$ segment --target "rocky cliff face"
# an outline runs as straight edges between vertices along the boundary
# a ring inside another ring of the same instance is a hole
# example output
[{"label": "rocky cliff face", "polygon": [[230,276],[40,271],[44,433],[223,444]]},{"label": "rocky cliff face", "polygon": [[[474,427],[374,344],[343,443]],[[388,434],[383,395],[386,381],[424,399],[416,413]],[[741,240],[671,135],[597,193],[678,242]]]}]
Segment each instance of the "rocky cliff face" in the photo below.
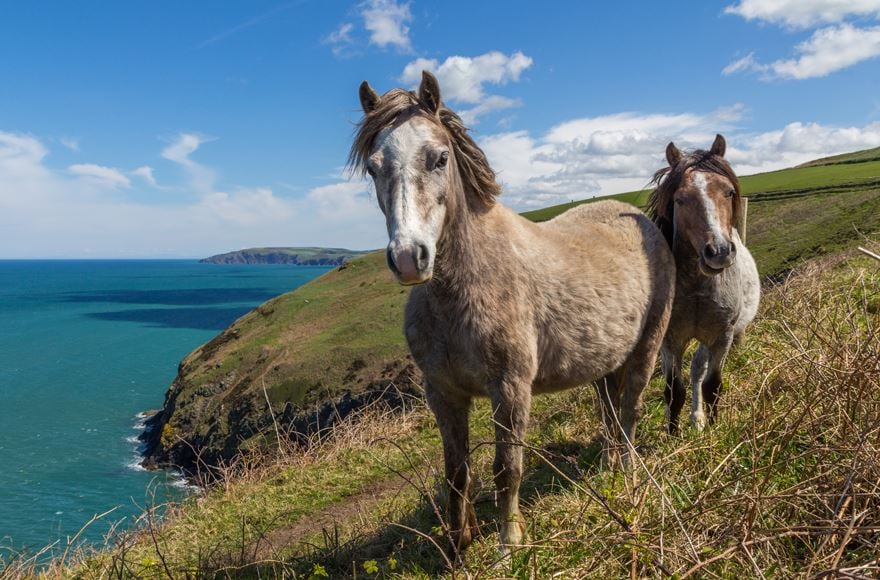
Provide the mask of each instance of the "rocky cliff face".
[{"label": "rocky cliff face", "polygon": [[276,264],[310,266],[338,266],[348,262],[353,258],[363,255],[363,252],[334,248],[255,248],[242,250],[216,255],[200,260],[201,263],[224,264]]},{"label": "rocky cliff face", "polygon": [[378,398],[401,405],[407,395],[418,392],[421,378],[411,362],[402,334],[402,310],[408,292],[393,282],[380,252],[356,259],[287,294],[272,299],[241,318],[215,338],[191,353],[180,364],[177,377],[166,394],[163,409],[149,420],[143,437],[146,444],[145,467],[177,466],[191,472],[231,458],[241,449],[262,443],[264,435],[274,437],[274,423],[292,434],[311,432]]}]

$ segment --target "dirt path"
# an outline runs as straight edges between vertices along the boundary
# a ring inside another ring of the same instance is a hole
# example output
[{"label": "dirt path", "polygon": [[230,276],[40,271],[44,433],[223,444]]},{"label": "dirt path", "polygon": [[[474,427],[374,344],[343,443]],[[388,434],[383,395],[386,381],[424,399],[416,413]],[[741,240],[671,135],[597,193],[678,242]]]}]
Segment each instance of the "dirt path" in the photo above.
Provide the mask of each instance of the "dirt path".
[{"label": "dirt path", "polygon": [[313,513],[305,515],[292,524],[271,531],[264,536],[253,550],[259,558],[270,558],[282,551],[286,551],[298,545],[305,539],[321,533],[323,529],[332,530],[337,526],[341,527],[361,521],[370,513],[374,513],[377,506],[393,498],[412,485],[402,477],[396,474],[370,484],[358,492]]}]

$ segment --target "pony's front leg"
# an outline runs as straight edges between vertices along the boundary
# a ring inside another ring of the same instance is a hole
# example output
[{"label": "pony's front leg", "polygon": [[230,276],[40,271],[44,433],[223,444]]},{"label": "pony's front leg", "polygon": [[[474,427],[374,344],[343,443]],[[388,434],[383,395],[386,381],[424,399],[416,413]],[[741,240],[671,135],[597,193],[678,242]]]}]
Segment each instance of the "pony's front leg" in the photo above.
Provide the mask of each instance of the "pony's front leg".
[{"label": "pony's front leg", "polygon": [[701,389],[708,416],[708,424],[713,424],[717,416],[717,405],[722,389],[722,371],[724,362],[733,342],[733,333],[722,337],[709,346],[708,351],[707,371],[706,376],[701,385]]},{"label": "pony's front leg", "polygon": [[448,488],[448,507],[447,514],[450,542],[450,555],[453,560],[471,543],[477,530],[476,514],[470,500],[471,477],[469,466],[469,418],[471,399],[448,393],[433,387],[429,381],[426,385],[426,399],[435,416],[441,435],[444,453],[445,476]]},{"label": "pony's front leg", "polygon": [[708,364],[708,350],[705,345],[700,344],[695,353],[692,361],[691,368],[692,406],[690,419],[699,432],[705,428],[707,422],[704,408],[703,393],[701,386],[706,375]]},{"label": "pony's front leg", "polygon": [[523,443],[528,424],[531,400],[531,381],[499,380],[489,387],[492,402],[496,436],[496,452],[494,464],[494,477],[496,486],[497,500],[500,511],[500,541],[502,553],[508,554],[511,548],[521,544],[525,536],[525,524],[519,508],[519,491],[523,470]]},{"label": "pony's front leg", "polygon": [[714,420],[717,413],[717,403],[721,390],[721,368],[732,343],[732,334],[725,335],[708,345],[701,344],[695,353],[691,368],[692,400],[692,408],[691,419],[697,429],[701,431]]}]

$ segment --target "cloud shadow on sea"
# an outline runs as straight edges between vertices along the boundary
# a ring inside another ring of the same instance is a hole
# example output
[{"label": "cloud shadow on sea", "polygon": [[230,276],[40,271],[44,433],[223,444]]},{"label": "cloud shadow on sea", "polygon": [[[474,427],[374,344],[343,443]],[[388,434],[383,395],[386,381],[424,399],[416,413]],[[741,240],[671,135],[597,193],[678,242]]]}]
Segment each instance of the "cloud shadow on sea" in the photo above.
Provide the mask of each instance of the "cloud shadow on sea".
[{"label": "cloud shadow on sea", "polygon": [[279,293],[266,288],[198,288],[191,289],[143,290],[130,289],[68,292],[61,294],[61,301],[72,303],[100,303],[141,304],[179,306],[189,306],[240,303],[244,302],[261,303],[277,295]]},{"label": "cloud shadow on sea", "polygon": [[135,309],[106,312],[94,312],[84,314],[89,318],[110,322],[131,322],[157,328],[170,328],[221,331],[238,318],[249,312],[252,308],[238,306],[223,308],[210,307],[204,308],[169,308]]}]

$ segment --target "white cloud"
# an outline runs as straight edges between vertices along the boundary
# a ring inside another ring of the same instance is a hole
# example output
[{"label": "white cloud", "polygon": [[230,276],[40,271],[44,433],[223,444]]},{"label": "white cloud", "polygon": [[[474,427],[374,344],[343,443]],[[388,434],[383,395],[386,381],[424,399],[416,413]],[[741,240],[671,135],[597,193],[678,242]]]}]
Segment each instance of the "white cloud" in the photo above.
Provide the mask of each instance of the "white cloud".
[{"label": "white cloud", "polygon": [[476,123],[479,116],[490,112],[520,106],[518,100],[496,95],[487,95],[486,85],[504,85],[510,82],[517,82],[524,71],[532,65],[533,60],[521,52],[506,55],[496,50],[474,57],[451,56],[441,63],[435,59],[419,58],[407,64],[400,77],[401,82],[413,86],[420,82],[423,69],[433,72],[439,79],[443,100],[476,106],[458,112],[466,123]]},{"label": "white cloud", "polygon": [[848,19],[862,17],[880,19],[880,0],[741,0],[736,4],[727,6],[724,13],[741,15],[745,19],[776,24],[791,29],[808,29],[823,25],[833,25],[815,30],[809,38],[794,47],[796,57],[768,62],[758,62],[753,52],[728,64],[721,72],[725,75],[746,72],[760,73],[762,80],[781,79],[791,79],[798,80],[822,77],[864,61],[880,56],[880,26],[867,27],[853,25]]},{"label": "white cloud", "polygon": [[[74,169],[55,170],[46,163],[49,150],[40,139],[30,135],[0,132],[0,257],[178,257],[201,256],[248,246],[300,245],[346,246],[356,248],[375,248],[386,244],[383,217],[362,183],[317,187],[303,197],[280,196],[267,187],[240,187],[197,189],[188,181],[169,189],[188,191],[192,194],[170,201],[135,201],[136,186],[148,187],[136,180],[127,191],[113,169],[94,164],[82,164]],[[165,149],[165,158],[184,167],[196,163],[189,157],[205,140],[179,138]],[[152,172],[143,166],[129,173],[147,181]],[[209,167],[196,164],[200,168],[211,172]]]},{"label": "white cloud", "polygon": [[77,138],[69,137],[60,137],[58,140],[59,143],[68,149],[74,152],[80,152],[80,143]]},{"label": "white cloud", "polygon": [[533,60],[521,52],[506,55],[495,50],[476,57],[451,56],[441,63],[436,60],[420,58],[407,64],[400,78],[402,82],[412,85],[418,84],[423,70],[433,72],[438,78],[445,99],[471,104],[480,103],[486,96],[484,84],[502,85],[518,81],[522,73],[532,65]]},{"label": "white cloud", "polygon": [[860,62],[880,56],[880,26],[861,28],[846,24],[840,26],[823,28],[814,32],[810,38],[796,46],[797,57],[792,59],[782,59],[766,64],[756,61],[752,53],[728,65],[722,72],[728,74],[745,71],[754,71],[762,74],[765,79],[779,78],[799,80],[826,76],[832,73],[852,66]]},{"label": "white cloud", "polygon": [[573,119],[553,127],[538,139],[523,131],[495,134],[482,139],[480,143],[504,187],[504,203],[518,209],[530,209],[594,196],[641,189],[647,185],[653,172],[665,164],[664,152],[667,142],[674,141],[682,148],[707,148],[717,132],[725,133],[728,143],[727,156],[737,172],[743,175],[789,167],[820,157],[880,146],[880,121],[861,127],[838,127],[809,123],[790,123],[781,129],[760,133],[743,132],[737,125],[744,113],[744,106],[734,106],[703,114],[690,113],[668,114],[621,113],[589,118]]},{"label": "white cloud", "polygon": [[365,28],[370,34],[369,42],[383,48],[389,46],[395,47],[399,50],[407,52],[411,50],[411,42],[409,36],[410,29],[408,24],[412,19],[409,3],[399,3],[394,0],[368,0],[360,5]]},{"label": "white cloud", "polygon": [[880,146],[880,122],[875,122],[862,127],[837,127],[812,123],[792,122],[781,129],[755,134],[743,134],[734,139],[729,139],[727,156],[738,172],[745,174],[768,171],[800,164],[817,158]]},{"label": "white cloud", "polygon": [[210,192],[214,185],[215,175],[212,170],[192,160],[190,156],[203,144],[212,140],[193,133],[180,133],[174,141],[162,150],[161,155],[164,158],[180,165],[188,172],[191,184],[196,191],[203,193]]},{"label": "white cloud", "polygon": [[338,57],[343,57],[349,54],[355,41],[352,35],[354,28],[354,23],[347,22],[342,24],[335,30],[325,37],[322,41],[325,44],[329,44],[334,55]]},{"label": "white cloud", "polygon": [[513,99],[497,95],[490,95],[477,105],[471,108],[459,111],[459,115],[466,125],[474,125],[478,123],[478,118],[483,115],[492,112],[520,106],[522,102],[518,99]]},{"label": "white cloud", "polygon": [[572,119],[553,127],[538,139],[522,131],[489,136],[479,141],[504,186],[506,203],[520,209],[533,208],[596,195],[627,191],[643,187],[662,161],[665,146],[672,139],[686,147],[708,146],[716,131],[730,129],[744,115],[744,106],[736,105],[704,114],[648,114],[628,112],[596,117]]},{"label": "white cloud", "polygon": [[728,64],[722,71],[722,75],[729,75],[744,71],[757,70],[761,70],[764,66],[757,62],[754,56],[754,52],[750,52],[750,53]]},{"label": "white cloud", "polygon": [[880,17],[880,0],[741,0],[736,4],[725,7],[725,13],[738,15],[748,20],[756,20],[786,26],[792,28],[809,28],[817,25],[840,22],[850,16],[869,16]]},{"label": "white cloud", "polygon": [[141,166],[130,172],[133,175],[139,177],[149,184],[153,186],[157,186],[158,185],[153,172],[153,168],[149,166]]},{"label": "white cloud", "polygon": [[131,181],[120,170],[113,168],[89,163],[84,164],[75,164],[68,167],[70,172],[84,179],[100,185],[106,185],[112,188],[127,188],[131,186]]},{"label": "white cloud", "polygon": [[190,166],[196,164],[188,157],[193,153],[203,144],[209,141],[198,135],[190,133],[180,133],[175,141],[162,150],[161,155],[164,158],[185,166]]}]

